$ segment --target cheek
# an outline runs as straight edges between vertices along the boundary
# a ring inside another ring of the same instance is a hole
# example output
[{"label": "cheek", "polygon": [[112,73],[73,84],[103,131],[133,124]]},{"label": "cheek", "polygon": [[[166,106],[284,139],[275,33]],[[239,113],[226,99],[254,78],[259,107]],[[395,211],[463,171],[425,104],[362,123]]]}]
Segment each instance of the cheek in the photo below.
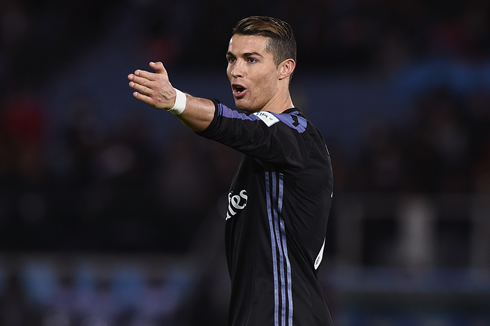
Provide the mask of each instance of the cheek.
[{"label": "cheek", "polygon": [[260,92],[265,96],[269,96],[277,91],[276,82],[273,73],[267,73],[263,75],[262,75],[258,83]]},{"label": "cheek", "polygon": [[251,106],[255,109],[261,108],[276,94],[277,90],[276,84],[273,77],[269,74],[264,74],[257,78],[250,93],[251,97],[249,99]]}]

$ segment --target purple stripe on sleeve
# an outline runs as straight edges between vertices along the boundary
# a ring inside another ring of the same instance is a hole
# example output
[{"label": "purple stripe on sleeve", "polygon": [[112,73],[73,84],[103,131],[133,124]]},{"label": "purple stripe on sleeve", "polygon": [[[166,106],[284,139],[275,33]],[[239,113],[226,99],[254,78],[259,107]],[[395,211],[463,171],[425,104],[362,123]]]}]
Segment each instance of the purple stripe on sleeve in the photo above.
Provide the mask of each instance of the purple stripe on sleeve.
[{"label": "purple stripe on sleeve", "polygon": [[234,119],[247,120],[254,121],[259,119],[257,116],[253,115],[248,115],[242,112],[235,110],[233,110],[224,105],[220,103],[219,105],[218,103],[218,115],[228,118]]}]

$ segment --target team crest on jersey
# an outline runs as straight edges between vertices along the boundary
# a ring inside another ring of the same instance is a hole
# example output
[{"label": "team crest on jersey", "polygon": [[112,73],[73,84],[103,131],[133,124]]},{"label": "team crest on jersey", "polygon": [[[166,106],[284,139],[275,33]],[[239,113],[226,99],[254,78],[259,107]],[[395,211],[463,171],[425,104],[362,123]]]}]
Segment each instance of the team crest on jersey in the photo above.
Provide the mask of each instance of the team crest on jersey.
[{"label": "team crest on jersey", "polygon": [[235,216],[238,210],[242,210],[246,207],[248,199],[247,193],[246,190],[241,190],[238,195],[233,195],[233,191],[228,194],[228,199],[229,203],[227,211],[226,220],[230,219],[231,217]]},{"label": "team crest on jersey", "polygon": [[260,112],[256,112],[253,114],[257,116],[269,127],[278,122],[280,120],[271,113],[266,111],[258,111]]}]

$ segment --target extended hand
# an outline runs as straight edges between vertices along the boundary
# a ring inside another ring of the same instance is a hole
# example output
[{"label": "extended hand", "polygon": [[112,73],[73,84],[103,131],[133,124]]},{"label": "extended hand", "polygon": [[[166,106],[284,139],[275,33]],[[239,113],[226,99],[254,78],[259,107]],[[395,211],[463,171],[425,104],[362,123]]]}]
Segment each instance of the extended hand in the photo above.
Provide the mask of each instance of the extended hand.
[{"label": "extended hand", "polygon": [[155,108],[162,109],[169,109],[173,107],[176,97],[176,92],[169,81],[168,75],[166,70],[161,62],[153,63],[155,62],[150,62],[150,67],[154,69],[156,73],[140,70],[136,70],[133,74],[129,74],[128,78],[130,81],[129,86],[135,90],[133,96],[139,100]]}]

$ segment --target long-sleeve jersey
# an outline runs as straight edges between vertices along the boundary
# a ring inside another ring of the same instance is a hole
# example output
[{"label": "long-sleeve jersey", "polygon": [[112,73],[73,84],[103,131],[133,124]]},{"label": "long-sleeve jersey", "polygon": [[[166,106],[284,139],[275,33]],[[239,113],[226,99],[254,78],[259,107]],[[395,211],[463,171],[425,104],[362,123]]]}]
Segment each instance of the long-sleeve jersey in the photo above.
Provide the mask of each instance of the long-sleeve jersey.
[{"label": "long-sleeve jersey", "polygon": [[279,114],[263,111],[252,114],[241,113],[215,101],[215,115],[209,127],[198,134],[233,148],[243,153],[243,158],[232,182],[228,198],[225,233],[227,263],[232,283],[228,326],[332,326],[332,320],[325,295],[317,278],[317,269],[322,259],[325,242],[327,222],[333,195],[333,180],[330,157],[322,135],[296,107]]}]

